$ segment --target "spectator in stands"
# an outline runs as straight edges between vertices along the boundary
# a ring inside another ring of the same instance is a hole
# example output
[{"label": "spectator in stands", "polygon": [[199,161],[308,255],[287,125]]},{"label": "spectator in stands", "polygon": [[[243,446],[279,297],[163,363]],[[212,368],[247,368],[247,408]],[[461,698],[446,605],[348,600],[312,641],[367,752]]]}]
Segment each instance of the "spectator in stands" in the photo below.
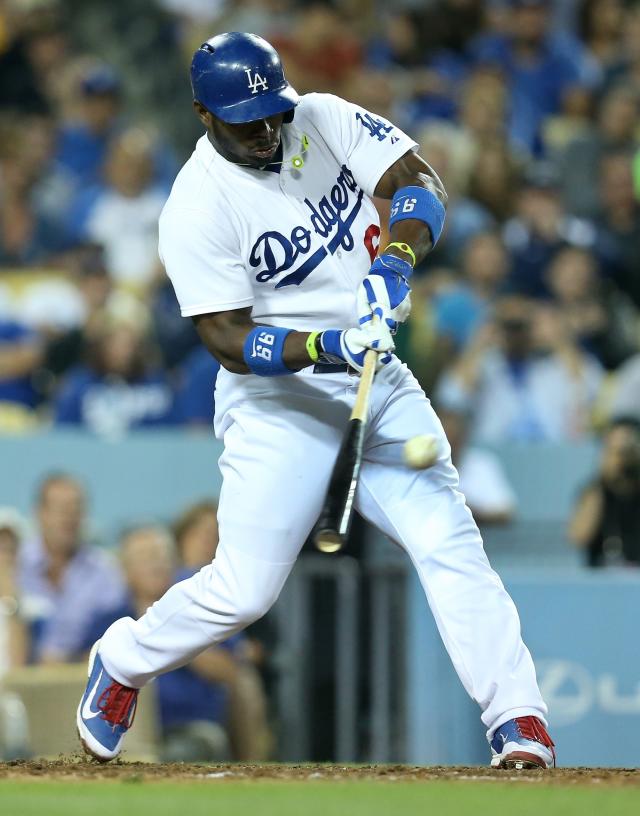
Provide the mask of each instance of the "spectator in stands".
[{"label": "spectator in stands", "polygon": [[18,553],[24,534],[24,524],[19,514],[11,508],[0,506],[0,682],[3,675],[12,668],[24,665],[27,661],[29,653],[29,633],[22,616],[20,594],[17,578]]},{"label": "spectator in stands", "polygon": [[65,58],[67,41],[64,23],[59,4],[55,0],[47,4],[20,4],[27,7],[20,8],[18,3],[11,3],[10,16],[2,34],[8,38],[0,56],[0,108],[25,113],[40,113],[55,105],[55,85]]},{"label": "spectator in stands", "polygon": [[342,85],[344,97],[355,104],[395,122],[400,121],[409,128],[406,112],[402,106],[402,101],[390,73],[363,65],[352,69],[346,77]]},{"label": "spectator in stands", "polygon": [[400,328],[395,338],[396,352],[399,358],[409,366],[420,384],[427,394],[433,393],[437,381],[445,364],[449,362],[450,344],[440,341],[436,332],[435,312],[434,303],[439,295],[450,290],[457,282],[456,270],[446,267],[429,266],[426,270],[418,269],[412,280],[412,309],[409,319]]},{"label": "spectator in stands", "polygon": [[22,118],[8,117],[0,121],[0,266],[20,267],[45,262],[68,245],[51,217],[39,206],[37,186],[45,173],[50,154],[47,133],[48,124],[40,117]]},{"label": "spectator in stands", "polygon": [[210,25],[217,21],[220,14],[224,12],[224,8],[227,4],[227,0],[152,0],[155,4],[170,14],[174,14],[180,19],[188,19],[201,24],[206,23]]},{"label": "spectator in stands", "polygon": [[129,316],[105,315],[102,325],[94,327],[86,365],[70,370],[55,401],[54,416],[56,424],[82,426],[98,434],[117,435],[134,428],[168,425],[175,423],[174,394],[168,375],[153,364],[153,349],[149,340],[142,312],[138,311]]},{"label": "spectator in stands", "polygon": [[85,643],[88,623],[93,615],[120,602],[123,594],[123,585],[118,571],[104,552],[88,544],[85,536],[86,498],[80,483],[68,474],[55,473],[45,477],[38,491],[36,512],[38,531],[34,537],[25,541],[19,553],[18,588],[28,613],[32,640],[32,659],[39,663],[65,662],[78,657]]},{"label": "spectator in stands", "polygon": [[459,122],[462,128],[479,148],[483,145],[503,140],[506,132],[506,121],[509,99],[505,79],[494,71],[478,67],[470,73],[460,90]]},{"label": "spectator in stands", "polygon": [[560,111],[570,90],[596,79],[589,71],[584,55],[577,43],[571,48],[567,48],[566,43],[553,35],[549,26],[549,0],[510,0],[511,11],[508,34],[483,34],[470,45],[470,53],[477,64],[498,66],[509,83],[511,92],[510,137],[515,144],[535,155],[541,155],[541,128],[544,118]]},{"label": "spectator in stands", "polygon": [[[429,12],[425,9],[401,8],[387,9],[383,24],[366,46],[366,57],[369,64],[393,77],[396,88],[400,89],[400,119],[409,128],[421,122],[436,119],[453,119],[455,112],[455,100],[454,96],[455,82],[446,70],[438,70],[440,66],[429,64],[439,44],[434,43],[432,34],[437,39],[442,30],[435,32],[427,19]],[[442,25],[446,27],[449,20],[442,20]],[[432,40],[430,48],[428,39]]]},{"label": "spectator in stands", "polygon": [[490,450],[468,445],[467,441],[468,425],[468,417],[463,414],[440,410],[439,415],[451,447],[453,463],[458,472],[461,490],[477,524],[481,527],[507,524],[514,518],[516,507],[516,497],[498,457]]},{"label": "spectator in stands", "polygon": [[495,223],[501,224],[514,213],[515,193],[520,180],[521,168],[519,161],[504,139],[499,138],[478,145],[474,164],[471,169],[468,192],[469,196],[489,213]]},{"label": "spectator in stands", "polygon": [[638,272],[638,253],[640,245],[640,203],[636,197],[634,189],[631,154],[625,152],[611,154],[605,157],[600,164],[600,181],[601,211],[599,219],[599,238],[604,250],[603,257],[606,272],[610,275],[622,291],[627,293],[632,299],[636,306],[640,306],[640,276]]},{"label": "spectator in stands", "polygon": [[377,29],[366,45],[366,61],[369,66],[405,78],[405,82],[410,82],[410,73],[416,69],[424,69],[426,61],[424,37],[425,33],[421,14],[416,10],[401,7],[387,11],[384,17],[384,24]]},{"label": "spectator in stands", "polygon": [[612,390],[608,414],[613,417],[622,416],[635,417],[640,423],[640,354],[635,354],[617,369],[613,377]]},{"label": "spectator in stands", "polygon": [[[237,635],[219,645],[206,650],[186,666],[164,675],[157,682],[163,740],[163,757],[165,761],[219,761],[229,759],[257,760],[265,758],[267,747],[264,707],[260,686],[255,683],[255,675],[242,659],[243,635]],[[128,590],[127,597],[122,604],[94,618],[86,645],[99,638],[110,624],[122,617],[140,617],[171,585],[177,564],[173,542],[165,530],[157,527],[140,527],[127,532],[121,540],[121,558]],[[205,539],[211,544],[212,536],[205,533]]]},{"label": "spectator in stands", "polygon": [[507,278],[509,260],[499,236],[490,232],[483,232],[470,239],[464,250],[461,269],[462,278],[458,284],[437,294],[434,299],[436,329],[443,344],[449,348],[450,353],[462,349],[483,324],[492,316],[493,306]]},{"label": "spectator in stands", "polygon": [[191,353],[180,367],[178,373],[179,382],[176,395],[176,422],[194,428],[210,428],[213,422],[214,410],[214,394],[215,384],[220,365],[204,347],[201,345],[195,349]]},{"label": "spectator in stands", "polygon": [[122,106],[122,90],[121,79],[109,64],[92,62],[84,70],[78,80],[77,94],[73,120],[64,121],[58,132],[56,158],[59,167],[71,177],[74,187],[94,185],[100,182],[110,143],[118,130]]},{"label": "spectator in stands", "polygon": [[[510,296],[497,303],[495,321],[483,325],[458,359],[444,375],[437,390],[436,401],[443,409],[470,415],[470,438],[472,443],[519,441],[559,441],[583,438],[588,431],[591,411],[602,380],[602,369],[595,359],[581,351],[556,313],[548,307],[537,307],[525,298]],[[539,357],[538,349],[546,353]]]},{"label": "spectator in stands", "polygon": [[292,31],[271,36],[270,41],[282,57],[288,80],[301,93],[313,91],[341,94],[341,84],[347,80],[350,72],[362,64],[362,51],[360,42],[345,25],[342,13],[337,6],[320,0],[311,0],[300,7]]},{"label": "spectator in stands", "polygon": [[610,87],[622,82],[633,88],[637,94],[640,94],[640,6],[636,3],[630,3],[625,10],[621,43],[616,62],[607,68],[605,78],[605,87]]},{"label": "spectator in stands", "polygon": [[469,195],[471,175],[477,167],[478,148],[470,134],[450,123],[440,122],[431,122],[420,133],[418,139],[429,159],[431,165],[442,179],[448,194],[447,218],[443,234],[429,264],[430,269],[435,264],[457,264],[468,240],[477,233],[492,229],[496,222],[494,216],[484,205]]},{"label": "spectator in stands", "polygon": [[190,575],[213,560],[218,544],[217,503],[210,501],[202,501],[187,508],[179,517],[173,525],[173,532],[177,547],[182,572],[188,571]]},{"label": "spectator in stands", "polygon": [[88,190],[80,196],[72,212],[70,230],[77,240],[87,240],[102,244],[105,249],[108,269],[116,282],[146,292],[159,274],[159,261],[157,255],[157,222],[169,192],[165,187],[154,182],[153,141],[143,130],[131,129],[122,133],[110,144],[105,167],[105,186]]},{"label": "spectator in stands", "polygon": [[603,75],[608,68],[616,63],[619,58],[624,21],[624,3],[620,0],[583,0],[579,10],[578,27],[578,34],[580,39],[585,45],[589,54],[597,63]]},{"label": "spectator in stands", "polygon": [[608,369],[615,369],[638,349],[638,315],[630,299],[622,293],[609,281],[605,281],[600,278],[597,260],[592,254],[578,247],[567,247],[559,251],[551,263],[547,273],[548,287],[561,316],[582,348],[591,353]]},{"label": "spectator in stands", "polygon": [[164,367],[172,369],[184,362],[191,352],[198,348],[202,348],[202,344],[191,320],[186,320],[182,317],[172,284],[166,275],[159,280],[150,297],[150,306],[153,325],[153,334],[158,346]]},{"label": "spectator in stands", "polygon": [[[229,31],[253,31],[265,36],[276,33],[285,34],[290,33],[296,22],[296,7],[300,5],[296,0],[212,0],[188,0],[189,5],[207,5],[207,14],[209,18],[216,9],[218,13],[222,12],[215,29],[209,25],[204,26],[204,30]],[[165,5],[170,4],[177,6],[180,0],[161,0]],[[197,39],[201,39],[203,27],[200,22]],[[193,51],[193,44],[189,43],[188,54],[190,58]]]},{"label": "spectator in stands", "polygon": [[588,221],[576,218],[564,210],[559,188],[559,177],[552,166],[546,162],[532,165],[528,170],[517,197],[516,213],[504,226],[503,239],[512,259],[510,282],[511,289],[525,296],[538,297],[549,296],[545,272],[554,255],[566,244],[588,248],[596,246],[597,236],[595,227]]},{"label": "spectator in stands", "polygon": [[29,633],[23,617],[24,610],[17,584],[17,564],[18,552],[24,533],[24,524],[18,513],[11,508],[0,508],[0,758],[4,760],[25,758],[29,756],[28,735],[28,720],[24,705],[18,696],[5,690],[2,682],[5,674],[24,665],[27,661],[29,652]]},{"label": "spectator in stands", "polygon": [[85,360],[91,334],[94,327],[99,328],[101,320],[113,294],[113,284],[105,264],[103,248],[99,245],[90,243],[77,246],[71,255],[69,262],[70,276],[75,283],[83,304],[83,313],[81,323],[53,336],[48,339],[44,368],[54,382],[46,384],[51,393],[59,378],[73,367],[79,365]]},{"label": "spectator in stands", "polygon": [[457,116],[459,87],[467,75],[470,67],[467,46],[481,30],[484,19],[484,0],[435,0],[421,9],[420,18],[425,61],[431,81],[430,93],[418,95],[413,104],[415,119],[444,118],[453,119]]},{"label": "spectator in stands", "polygon": [[43,359],[43,345],[39,337],[25,326],[18,322],[0,317],[0,429],[9,430],[29,426],[35,419],[34,410],[38,401],[33,378]]},{"label": "spectator in stands", "polygon": [[577,502],[569,527],[569,536],[576,546],[583,550],[586,564],[591,567],[634,565],[640,567],[640,423],[636,418],[621,417],[612,421],[604,436],[599,472],[583,490]]},{"label": "spectator in stands", "polygon": [[[100,185],[104,180],[104,172],[111,146],[128,127],[124,101],[123,76],[109,64],[93,59],[82,59],[72,66],[75,75],[70,94],[71,98],[65,107],[70,110],[61,114],[62,120],[58,129],[56,149],[56,166],[58,173],[65,176],[68,184],[76,189]],[[153,178],[159,185],[166,185],[172,183],[176,170],[174,153],[163,140],[155,139],[152,152]]]},{"label": "spectator in stands", "polygon": [[421,17],[425,47],[430,55],[435,55],[436,65],[446,64],[444,60],[458,62],[464,67],[467,63],[465,52],[469,43],[482,29],[485,13],[484,0],[434,0],[426,5]]},{"label": "spectator in stands", "polygon": [[559,167],[563,201],[568,211],[575,215],[590,218],[598,217],[600,211],[600,197],[599,170],[602,160],[609,154],[622,151],[631,152],[638,146],[637,119],[639,110],[638,93],[629,86],[620,85],[613,88],[600,100],[596,123],[567,144],[559,157]]}]

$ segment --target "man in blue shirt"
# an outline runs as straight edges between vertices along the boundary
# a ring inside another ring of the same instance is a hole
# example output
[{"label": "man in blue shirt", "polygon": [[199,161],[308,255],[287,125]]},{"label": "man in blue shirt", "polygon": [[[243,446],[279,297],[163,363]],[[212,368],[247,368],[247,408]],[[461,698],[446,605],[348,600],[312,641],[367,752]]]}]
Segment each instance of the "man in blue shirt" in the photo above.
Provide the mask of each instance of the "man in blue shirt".
[{"label": "man in blue shirt", "polygon": [[81,485],[73,476],[60,472],[47,475],[39,487],[36,506],[37,528],[35,535],[25,540],[19,551],[18,566],[18,585],[24,617],[30,628],[33,662],[49,664],[66,662],[78,656],[86,638],[87,623],[95,615],[120,603],[125,593],[120,573],[106,552],[88,543],[85,537],[86,513],[86,497]]},{"label": "man in blue shirt", "polygon": [[149,364],[150,353],[144,330],[131,322],[117,319],[97,329],[88,356],[87,365],[77,367],[69,372],[57,396],[54,407],[55,424],[82,426],[98,434],[117,435],[133,428],[154,427],[174,424],[175,420],[173,389],[166,372]]},{"label": "man in blue shirt", "polygon": [[542,154],[541,126],[545,117],[558,113],[562,108],[566,96],[572,88],[595,82],[597,78],[590,70],[584,51],[577,41],[553,35],[549,29],[549,0],[511,0],[512,12],[510,34],[489,34],[480,36],[470,46],[471,57],[479,64],[491,64],[500,68],[510,85],[511,105],[508,127],[512,141],[535,155]]}]

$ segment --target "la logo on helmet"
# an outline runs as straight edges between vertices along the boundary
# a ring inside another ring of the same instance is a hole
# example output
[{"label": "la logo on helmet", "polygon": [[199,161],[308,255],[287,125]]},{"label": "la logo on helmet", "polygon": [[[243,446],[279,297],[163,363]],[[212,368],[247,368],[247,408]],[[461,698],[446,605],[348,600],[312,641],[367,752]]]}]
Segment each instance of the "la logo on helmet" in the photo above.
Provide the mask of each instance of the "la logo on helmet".
[{"label": "la logo on helmet", "polygon": [[251,69],[247,68],[244,72],[247,74],[248,82],[248,86],[251,90],[252,94],[258,93],[258,86],[264,91],[268,89],[268,87],[266,78],[262,78],[258,72],[256,71],[252,79],[251,74]]}]

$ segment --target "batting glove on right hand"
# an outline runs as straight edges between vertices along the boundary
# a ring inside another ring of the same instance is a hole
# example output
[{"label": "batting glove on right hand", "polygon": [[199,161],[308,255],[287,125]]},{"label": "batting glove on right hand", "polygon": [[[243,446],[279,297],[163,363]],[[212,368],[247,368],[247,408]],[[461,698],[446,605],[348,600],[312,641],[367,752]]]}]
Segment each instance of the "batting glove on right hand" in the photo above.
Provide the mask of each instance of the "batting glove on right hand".
[{"label": "batting glove on right hand", "polygon": [[323,352],[320,362],[339,363],[345,362],[359,372],[363,370],[365,353],[369,349],[373,349],[377,352],[376,371],[391,361],[391,355],[395,348],[390,330],[383,322],[373,325],[369,324],[366,328],[353,328],[341,331],[337,330],[325,330],[320,336],[320,342]]},{"label": "batting glove on right hand", "polygon": [[385,253],[375,259],[368,273],[361,283],[357,293],[357,302],[358,320],[361,326],[367,324],[375,314],[387,324],[393,334],[397,331],[398,324],[404,322],[408,317],[411,309],[410,288],[407,278],[414,271],[409,263],[393,255]]}]

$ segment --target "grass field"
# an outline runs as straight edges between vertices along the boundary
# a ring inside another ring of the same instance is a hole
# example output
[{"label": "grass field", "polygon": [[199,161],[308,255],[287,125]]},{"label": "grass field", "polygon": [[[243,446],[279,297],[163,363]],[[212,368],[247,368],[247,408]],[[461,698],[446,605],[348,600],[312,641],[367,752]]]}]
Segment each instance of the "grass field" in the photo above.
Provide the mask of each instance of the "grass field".
[{"label": "grass field", "polygon": [[0,765],[0,813],[4,816],[210,816],[240,814],[251,816],[393,816],[400,814],[436,814],[440,816],[469,816],[508,812],[523,816],[585,816],[636,816],[640,811],[640,772],[581,771],[531,772],[512,774],[474,769],[346,768],[338,766],[271,766],[267,768],[180,766],[129,767],[124,765],[104,769],[96,766],[40,763],[30,768]]}]

